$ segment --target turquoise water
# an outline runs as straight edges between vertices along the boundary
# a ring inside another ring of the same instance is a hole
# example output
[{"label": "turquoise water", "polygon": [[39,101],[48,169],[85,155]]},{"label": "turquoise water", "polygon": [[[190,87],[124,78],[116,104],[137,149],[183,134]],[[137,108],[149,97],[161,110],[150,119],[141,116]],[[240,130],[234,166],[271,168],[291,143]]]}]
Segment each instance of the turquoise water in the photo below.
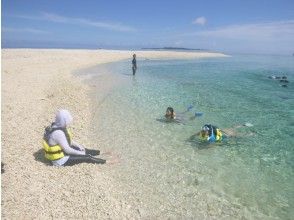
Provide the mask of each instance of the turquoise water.
[{"label": "turquoise water", "polygon": [[[99,108],[99,115],[95,117],[95,126],[100,140],[115,151],[120,153],[124,162],[122,166],[117,168],[118,178],[130,188],[129,194],[141,200],[146,210],[156,216],[225,217],[237,218],[290,219],[293,215],[294,193],[294,182],[293,172],[294,164],[294,58],[278,56],[247,56],[234,56],[226,58],[216,58],[192,60],[138,60],[138,73],[132,77],[129,62],[121,62],[105,66],[119,78],[125,78],[129,83],[113,91]],[[230,128],[250,122],[254,127],[242,127],[234,129],[238,136],[234,138],[228,138],[224,143],[211,145],[205,144],[192,137],[207,122],[222,128]],[[162,120],[167,106],[172,106],[181,119],[182,123],[167,123]],[[285,89],[278,80],[268,79],[270,75],[287,76],[290,82]],[[192,119],[195,111],[205,113],[202,117]],[[183,113],[191,103],[195,107],[189,112]]]}]

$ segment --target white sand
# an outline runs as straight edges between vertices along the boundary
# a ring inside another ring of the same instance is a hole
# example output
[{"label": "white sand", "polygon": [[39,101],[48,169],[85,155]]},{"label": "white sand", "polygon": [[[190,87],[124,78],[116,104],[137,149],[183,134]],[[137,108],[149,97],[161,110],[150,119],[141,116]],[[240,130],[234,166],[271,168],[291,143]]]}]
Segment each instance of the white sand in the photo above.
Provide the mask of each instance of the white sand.
[{"label": "white sand", "polygon": [[[141,211],[132,206],[127,197],[121,195],[123,190],[115,180],[107,174],[109,169],[120,164],[93,165],[87,164],[82,164],[71,167],[64,167],[60,168],[49,166],[45,163],[42,156],[41,143],[44,127],[50,124],[57,109],[62,108],[68,109],[74,117],[73,129],[75,141],[90,147],[94,145],[89,138],[91,132],[89,126],[92,115],[89,94],[91,87],[82,83],[81,79],[71,74],[75,70],[103,63],[112,62],[124,59],[131,59],[133,51],[85,50],[2,49],[2,160],[5,164],[5,172],[2,176],[2,219],[100,219],[143,218]],[[178,59],[225,56],[218,53],[203,53],[159,51],[136,51],[138,59],[144,58],[161,59],[176,58]],[[102,78],[99,98],[103,99],[103,95],[117,83],[112,77],[105,74]]]}]

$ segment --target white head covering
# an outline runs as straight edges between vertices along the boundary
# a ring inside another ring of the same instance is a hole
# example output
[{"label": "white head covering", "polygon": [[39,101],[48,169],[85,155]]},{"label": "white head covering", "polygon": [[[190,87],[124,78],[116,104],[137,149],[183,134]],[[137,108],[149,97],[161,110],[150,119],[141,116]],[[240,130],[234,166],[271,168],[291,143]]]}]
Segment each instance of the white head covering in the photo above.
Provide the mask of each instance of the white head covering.
[{"label": "white head covering", "polygon": [[62,109],[60,110],[58,110],[56,114],[55,121],[55,125],[59,127],[63,127],[63,128],[67,126],[72,122],[73,118],[68,110]]}]

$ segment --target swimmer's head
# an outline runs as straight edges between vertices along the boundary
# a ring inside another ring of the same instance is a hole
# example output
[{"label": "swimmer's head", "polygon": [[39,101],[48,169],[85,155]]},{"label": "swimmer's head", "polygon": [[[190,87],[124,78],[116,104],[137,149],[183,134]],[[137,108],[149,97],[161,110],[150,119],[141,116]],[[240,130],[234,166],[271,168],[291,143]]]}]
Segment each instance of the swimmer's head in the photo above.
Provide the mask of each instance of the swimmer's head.
[{"label": "swimmer's head", "polygon": [[136,54],[133,54],[133,58],[136,58]]},{"label": "swimmer's head", "polygon": [[209,136],[209,127],[206,125],[204,125],[201,129],[200,133],[202,137]]},{"label": "swimmer's head", "polygon": [[165,117],[168,118],[174,118],[175,114],[173,108],[172,107],[168,107],[166,111]]}]

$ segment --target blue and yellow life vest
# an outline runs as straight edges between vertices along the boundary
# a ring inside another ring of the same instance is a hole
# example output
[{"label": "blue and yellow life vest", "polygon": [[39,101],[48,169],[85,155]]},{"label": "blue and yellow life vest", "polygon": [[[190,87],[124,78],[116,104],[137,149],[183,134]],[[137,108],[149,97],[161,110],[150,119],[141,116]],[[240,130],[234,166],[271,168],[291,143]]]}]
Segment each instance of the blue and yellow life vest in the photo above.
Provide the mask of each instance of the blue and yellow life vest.
[{"label": "blue and yellow life vest", "polygon": [[207,141],[212,142],[221,141],[223,136],[221,130],[218,128],[214,126],[210,125],[206,125],[203,127],[207,127],[208,129],[208,135],[202,135],[200,131],[200,133],[199,136],[202,141]]},{"label": "blue and yellow life vest", "polygon": [[51,161],[57,160],[64,157],[64,153],[61,146],[60,145],[56,145],[50,146],[48,142],[50,134],[55,131],[57,130],[61,130],[63,131],[65,135],[69,145],[71,145],[72,135],[69,129],[63,128],[52,128],[52,126],[46,127],[43,139],[43,147],[45,154],[45,158]]}]

